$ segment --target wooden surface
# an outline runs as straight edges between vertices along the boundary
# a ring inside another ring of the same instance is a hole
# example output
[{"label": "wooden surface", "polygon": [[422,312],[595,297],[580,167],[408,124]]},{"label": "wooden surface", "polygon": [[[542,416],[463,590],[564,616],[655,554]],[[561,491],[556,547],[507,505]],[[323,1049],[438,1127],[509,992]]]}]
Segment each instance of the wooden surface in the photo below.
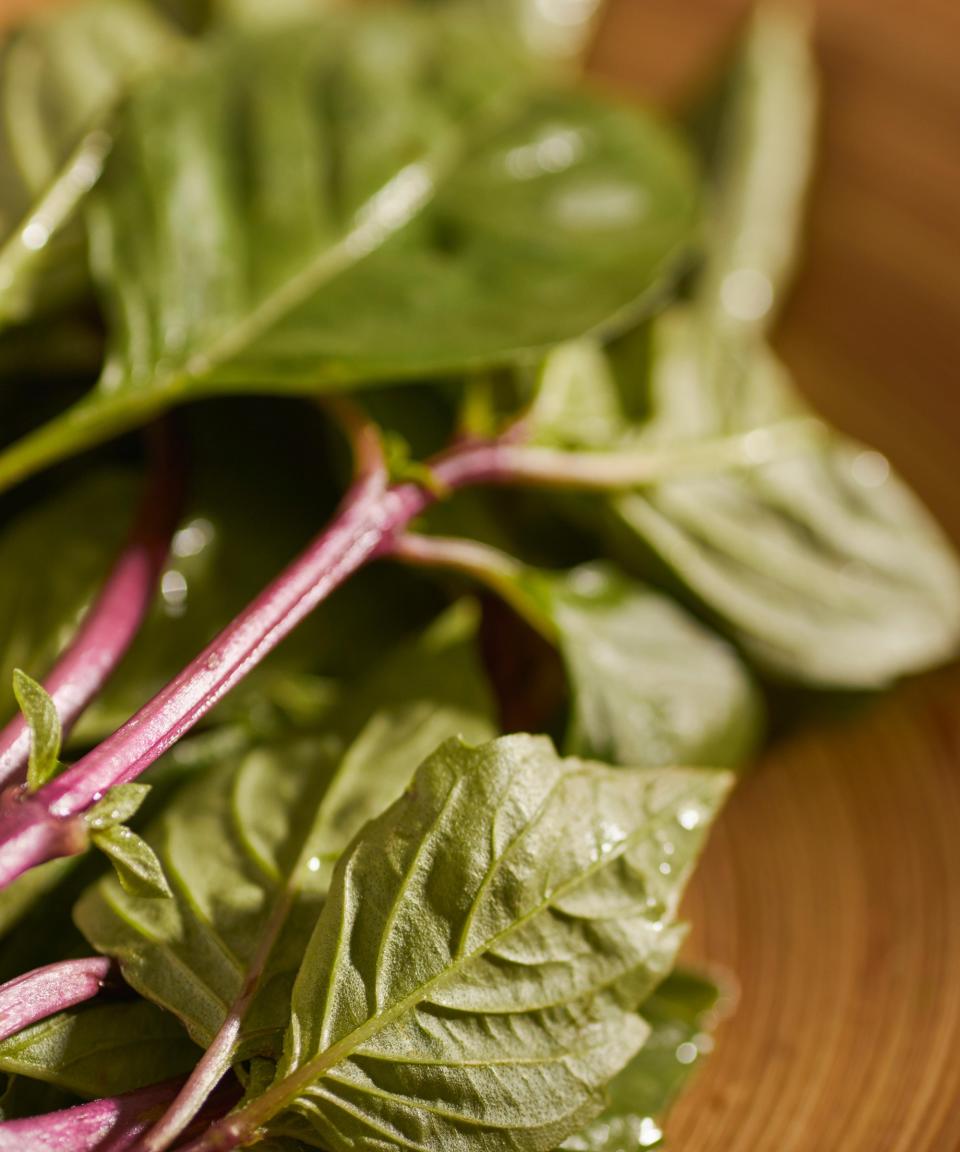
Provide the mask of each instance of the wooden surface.
[{"label": "wooden surface", "polygon": [[[695,926],[689,955],[735,972],[742,989],[738,1010],[721,1031],[716,1053],[667,1125],[675,1152],[952,1152],[960,1151],[960,671],[952,670],[903,688],[854,722],[808,734],[773,753],[735,796],[694,883],[685,910]],[[887,452],[960,542],[960,395],[960,2],[956,0],[820,0],[820,48],[826,83],[823,165],[811,218],[808,263],[782,330],[781,345],[807,393],[831,420]],[[594,69],[664,103],[677,102],[710,60],[719,58],[746,6],[743,0],[613,0],[594,52]],[[32,0],[0,0],[0,16],[37,8]]]},{"label": "wooden surface", "polygon": [[[667,1125],[673,1152],[953,1152],[960,1150],[960,672],[949,670],[897,691],[854,721],[808,734],[775,751],[736,795],[696,878],[684,911],[695,926],[689,955],[734,971],[742,988],[739,1008],[720,1033],[715,1055]],[[825,81],[823,161],[811,214],[809,258],[779,341],[804,390],[833,422],[885,450],[960,542],[960,9],[958,0],[819,0],[819,46]],[[720,56],[746,6],[739,0],[614,0],[595,47],[595,69],[667,104],[677,102],[709,60]]]}]

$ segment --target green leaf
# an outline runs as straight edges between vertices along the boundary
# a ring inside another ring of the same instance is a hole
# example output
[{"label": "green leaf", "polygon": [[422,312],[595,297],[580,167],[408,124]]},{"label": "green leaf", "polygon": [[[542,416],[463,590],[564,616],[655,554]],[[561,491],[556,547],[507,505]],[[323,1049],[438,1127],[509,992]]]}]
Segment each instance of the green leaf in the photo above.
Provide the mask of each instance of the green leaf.
[{"label": "green leaf", "polygon": [[90,832],[90,839],[110,860],[122,889],[131,897],[146,899],[172,898],[173,894],[165,876],[163,868],[156,854],[146,841],[127,827],[118,824]]},{"label": "green leaf", "polygon": [[[0,456],[1,484],[145,420],[188,396],[247,390],[306,392],[525,361],[559,340],[622,324],[649,309],[686,254],[696,222],[697,185],[689,155],[667,129],[634,108],[566,89],[528,89],[526,76],[484,40],[463,42],[440,15],[385,5],[248,41],[229,40],[136,93],[91,213],[93,260],[111,320],[111,346],[101,382],[79,405]],[[204,217],[204,229],[183,229],[184,213]]]},{"label": "green leaf", "polygon": [[579,1133],[567,1139],[561,1147],[569,1152],[635,1152],[660,1145],[662,1135],[660,1123],[664,1114],[712,1047],[711,1029],[715,1024],[720,990],[710,981],[695,973],[677,969],[644,1004],[641,1012],[651,1027],[650,1036],[638,1054],[608,1085],[606,1109]]},{"label": "green leaf", "polygon": [[551,618],[571,683],[573,715],[568,740],[571,751],[618,764],[651,766],[698,765],[721,767],[742,765],[757,746],[763,711],[750,677],[734,651],[669,599],[604,564],[590,564],[566,572],[530,574],[534,593]]},{"label": "green leaf", "polygon": [[[874,688],[952,657],[960,640],[960,570],[946,537],[880,454],[833,434],[817,447],[736,473],[683,480],[620,496],[611,502],[611,541],[624,558],[644,564],[648,547],[763,668],[781,677],[827,687]],[[697,376],[697,333],[688,316],[676,312],[660,322],[654,387],[663,435],[682,439],[681,415],[670,411],[685,402],[691,422],[720,421],[721,414]],[[763,350],[752,356],[750,376],[743,378],[733,427],[750,435],[761,453],[773,422],[798,410],[787,375],[771,353]],[[681,399],[676,380],[686,380],[686,395]]]},{"label": "green leaf", "polygon": [[133,782],[120,785],[109,790],[104,797],[86,812],[85,820],[92,831],[97,831],[111,829],[130,820],[140,808],[151,790],[151,785]]},{"label": "green leaf", "polygon": [[31,738],[27,775],[27,783],[30,791],[36,791],[56,775],[60,767],[59,759],[62,731],[59,717],[53,700],[43,687],[20,669],[15,669],[13,675],[13,688],[15,696],[30,730]]},{"label": "green leaf", "polygon": [[450,567],[485,583],[561,653],[566,667],[572,703],[566,750],[617,764],[651,767],[677,765],[732,767],[743,764],[757,746],[762,726],[762,704],[750,676],[734,650],[665,596],[629,578],[607,563],[592,563],[565,570],[536,569],[521,563],[505,552],[475,540],[414,535],[407,540],[406,559]]},{"label": "green leaf", "polygon": [[0,1042],[0,1071],[47,1082],[83,1097],[93,1098],[120,1094],[185,1073],[197,1060],[198,1052],[174,1017],[141,1000],[87,1005],[49,1017]]},{"label": "green leaf", "polygon": [[86,892],[76,908],[76,922],[97,951],[118,958],[126,980],[143,995],[178,1015],[196,1042],[208,1046],[244,988],[266,935],[274,938],[258,976],[257,993],[245,1016],[237,1044],[237,1058],[278,1055],[289,1012],[289,990],[328,887],[333,863],[361,825],[399,796],[420,760],[442,740],[456,733],[483,740],[491,733],[488,698],[471,649],[476,614],[461,608],[398,653],[365,684],[347,695],[345,707],[329,730],[220,764],[180,792],[145,836],[160,858],[174,894],[172,901],[142,900],[127,894],[111,876]]},{"label": "green leaf", "polygon": [[147,5],[136,0],[88,0],[34,20],[14,33],[5,44],[0,62],[0,102],[3,114],[0,129],[0,323],[22,320],[39,307],[49,309],[50,299],[69,295],[76,285],[86,282],[81,231],[68,228],[79,206],[99,176],[112,139],[104,128],[123,95],[139,77],[170,55],[177,41],[172,31]]},{"label": "green leaf", "polygon": [[729,785],[729,776],[693,770],[614,769],[557,757],[547,739],[513,735],[473,749],[451,740],[426,761],[401,799],[354,840],[337,867],[330,893],[294,985],[291,1022],[275,1084],[231,1121],[241,1132],[258,1123],[336,1151],[384,1143],[422,1148],[550,1149],[602,1108],[602,1087],[641,1048],[649,1029],[634,1008],[668,971],[682,934],[673,921],[683,884],[713,815]]}]

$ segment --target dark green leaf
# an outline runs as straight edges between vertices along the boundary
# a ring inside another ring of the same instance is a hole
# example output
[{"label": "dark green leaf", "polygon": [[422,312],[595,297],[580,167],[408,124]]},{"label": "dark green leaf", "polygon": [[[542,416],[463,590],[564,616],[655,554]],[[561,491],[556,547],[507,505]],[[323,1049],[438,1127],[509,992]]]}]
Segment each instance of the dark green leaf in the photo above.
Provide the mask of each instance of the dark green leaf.
[{"label": "dark green leaf", "polygon": [[0,537],[0,623],[3,639],[0,648],[0,714],[10,715],[16,703],[11,688],[14,669],[20,666],[36,677],[43,676],[73,635],[78,622],[108,572],[113,557],[124,539],[138,485],[134,474],[105,472],[85,477],[40,506],[22,514]]},{"label": "dark green leaf", "polygon": [[475,741],[490,735],[489,703],[469,644],[476,622],[466,605],[396,655],[367,685],[350,693],[346,707],[326,733],[274,748],[267,747],[209,770],[177,796],[146,836],[157,852],[175,894],[172,900],[144,900],[129,896],[111,876],[86,893],[75,912],[79,926],[98,951],[118,958],[128,983],[181,1018],[195,1040],[209,1045],[231,1004],[242,994],[252,961],[266,933],[277,936],[238,1042],[241,1055],[277,1055],[288,1016],[289,988],[327,890],[333,863],[357,830],[401,793],[419,761],[442,740],[458,732]]},{"label": "dark green leaf", "polygon": [[274,1127],[336,1151],[389,1143],[423,1148],[550,1149],[602,1108],[602,1087],[641,1048],[649,1029],[633,1008],[669,970],[681,933],[673,922],[683,884],[730,777],[692,770],[614,769],[557,757],[547,739],[514,735],[474,749],[450,740],[421,767],[406,794],[356,839],[338,864],[331,891],[294,986],[291,1021],[275,1086],[252,1104],[240,1123],[270,1121],[287,1108]]},{"label": "dark green leaf", "polygon": [[[0,457],[0,483],[9,481],[141,421],[190,395],[248,390],[307,392],[527,360],[558,340],[622,323],[648,308],[687,250],[696,218],[696,183],[688,154],[667,129],[634,108],[564,89],[529,90],[526,77],[484,39],[460,43],[448,20],[414,9],[384,6],[249,41],[230,41],[136,94],[91,214],[93,258],[111,318],[112,344],[101,382],[81,404]],[[184,213],[205,220],[204,228],[183,228]]]},{"label": "dark green leaf", "polygon": [[42,1080],[86,1098],[112,1096],[188,1072],[199,1054],[173,1016],[142,1000],[88,1005],[52,1016],[0,1042],[0,1071]]},{"label": "dark green leaf", "polygon": [[75,285],[86,281],[81,232],[69,227],[79,205],[98,178],[111,143],[109,133],[99,130],[133,82],[171,53],[176,42],[173,32],[140,0],[88,0],[30,22],[7,41],[0,59],[0,100],[4,112],[0,132],[0,324],[23,319],[40,305],[48,309],[52,298],[68,295]]},{"label": "dark green leaf", "polygon": [[60,766],[59,761],[62,733],[60,721],[54,701],[39,683],[19,669],[15,669],[13,675],[13,688],[15,697],[30,730],[31,741],[27,773],[27,783],[30,791],[36,791],[55,776]]}]

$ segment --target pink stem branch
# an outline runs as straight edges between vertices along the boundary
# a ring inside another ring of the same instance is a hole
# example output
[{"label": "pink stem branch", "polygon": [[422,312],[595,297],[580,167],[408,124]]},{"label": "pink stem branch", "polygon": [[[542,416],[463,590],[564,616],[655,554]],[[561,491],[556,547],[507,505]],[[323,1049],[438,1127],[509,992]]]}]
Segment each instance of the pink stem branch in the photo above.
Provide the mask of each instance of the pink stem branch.
[{"label": "pink stem branch", "polygon": [[[171,1081],[135,1091],[118,1097],[98,1100],[50,1114],[0,1123],[0,1152],[128,1152],[178,1091],[180,1081]],[[237,1084],[232,1080],[214,1094],[191,1128],[192,1133],[200,1131],[235,1104],[240,1094]]]},{"label": "pink stem branch", "polygon": [[[165,562],[181,504],[181,480],[168,430],[157,429],[150,480],[131,534],[98,597],[85,616],[79,630],[44,681],[44,687],[54,701],[64,732],[68,732],[94,697],[99,693],[134,639],[148,609],[160,573]],[[19,712],[0,732],[0,788],[23,781],[30,747],[30,730]]]},{"label": "pink stem branch", "polygon": [[666,476],[757,464],[776,449],[807,450],[819,435],[819,425],[808,420],[788,421],[764,440],[761,453],[748,437],[739,436],[647,457],[641,451],[610,456],[531,447],[507,438],[499,441],[462,443],[428,463],[434,482],[428,487],[410,482],[389,486],[370,426],[351,414],[346,423],[355,443],[359,475],[331,525],[221,633],[187,667],[114,734],[35,794],[7,792],[0,802],[0,889],[31,867],[57,856],[82,851],[87,839],[81,815],[109,789],[137,777],[201,719],[324,599],[367,562],[389,553],[398,535],[443,493],[478,484],[613,490],[653,482]]},{"label": "pink stem branch", "polygon": [[108,979],[115,970],[112,961],[104,957],[92,957],[54,963],[23,975],[0,986],[0,1041],[45,1018],[96,997]]}]

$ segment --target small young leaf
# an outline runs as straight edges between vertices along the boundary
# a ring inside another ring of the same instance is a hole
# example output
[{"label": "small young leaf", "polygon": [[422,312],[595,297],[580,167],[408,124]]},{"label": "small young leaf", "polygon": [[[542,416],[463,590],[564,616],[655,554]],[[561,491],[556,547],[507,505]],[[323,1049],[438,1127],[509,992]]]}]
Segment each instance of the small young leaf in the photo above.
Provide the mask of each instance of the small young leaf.
[{"label": "small young leaf", "polygon": [[125,892],[130,896],[147,899],[172,898],[173,894],[165,876],[163,868],[156,854],[146,841],[130,829],[120,824],[112,824],[91,832],[91,841],[111,860],[118,879]]},{"label": "small young leaf", "polygon": [[135,815],[151,790],[151,785],[135,782],[130,782],[110,789],[102,799],[87,811],[85,818],[91,831],[106,830],[127,822]]},{"label": "small young leaf", "polygon": [[14,694],[30,729],[31,739],[27,776],[27,783],[30,791],[36,791],[56,775],[60,767],[59,758],[61,742],[61,724],[54,702],[41,685],[19,669],[15,669],[13,675]]},{"label": "small young leaf", "polygon": [[691,770],[610,769],[576,760],[559,760],[546,739],[514,735],[474,749],[451,740],[426,761],[403,797],[356,838],[337,866],[331,891],[297,976],[283,1058],[273,1087],[231,1119],[236,1132],[264,1123],[280,1134],[309,1133],[311,1141],[336,1151],[415,1141],[420,1148],[550,1149],[602,1108],[604,1084],[643,1046],[649,1029],[634,1008],[668,972],[682,934],[673,922],[685,879],[731,779],[722,773]]}]

